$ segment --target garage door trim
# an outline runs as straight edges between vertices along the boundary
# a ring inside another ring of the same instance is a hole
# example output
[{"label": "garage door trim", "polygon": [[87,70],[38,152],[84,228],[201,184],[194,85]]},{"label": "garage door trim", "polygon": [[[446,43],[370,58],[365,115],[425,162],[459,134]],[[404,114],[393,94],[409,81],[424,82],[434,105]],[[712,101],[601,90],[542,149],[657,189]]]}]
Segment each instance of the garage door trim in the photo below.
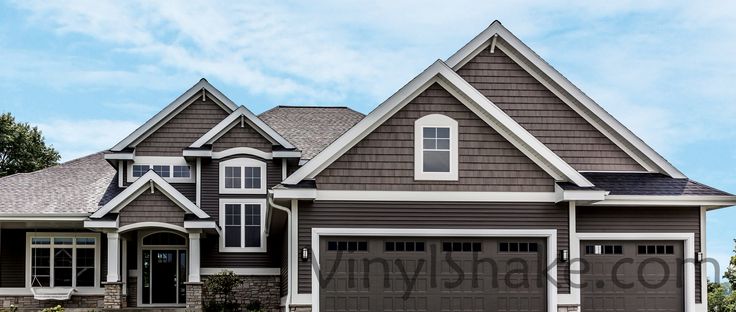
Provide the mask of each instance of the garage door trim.
[{"label": "garage door trim", "polygon": [[[484,238],[501,237],[528,237],[545,238],[547,242],[547,254],[546,261],[548,266],[556,261],[557,247],[557,229],[512,230],[508,229],[402,229],[380,228],[312,228],[312,239],[311,243],[313,256],[312,273],[312,292],[311,296],[312,306],[312,311],[319,312],[320,307],[319,298],[319,285],[318,272],[314,269],[319,267],[319,248],[321,236],[401,236],[424,237],[480,237]],[[557,285],[553,281],[557,281],[557,269],[548,270],[547,291],[547,312],[557,312]]]},{"label": "garage door trim", "polygon": [[577,237],[579,241],[597,240],[645,240],[655,241],[658,240],[683,241],[684,245],[684,257],[690,261],[685,261],[684,270],[684,284],[685,312],[696,312],[696,308],[694,292],[695,292],[695,264],[692,257],[695,255],[694,242],[694,233],[577,233]]}]

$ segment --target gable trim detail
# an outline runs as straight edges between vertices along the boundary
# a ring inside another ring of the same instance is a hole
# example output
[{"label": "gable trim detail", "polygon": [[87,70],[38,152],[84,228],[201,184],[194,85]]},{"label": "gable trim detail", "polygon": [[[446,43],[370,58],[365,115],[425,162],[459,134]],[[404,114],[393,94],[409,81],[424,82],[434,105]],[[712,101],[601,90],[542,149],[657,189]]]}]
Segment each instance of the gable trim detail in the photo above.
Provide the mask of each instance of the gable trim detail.
[{"label": "gable trim detail", "polygon": [[213,86],[206,79],[202,79],[181,95],[137,129],[109,150],[115,152],[119,152],[130,146],[138,143],[150,135],[151,131],[162,125],[167,120],[174,115],[182,108],[194,101],[193,97],[204,90],[210,93],[215,101],[219,103],[229,113],[236,110],[238,106]]},{"label": "gable trim detail", "polygon": [[243,106],[241,106],[236,109],[227,117],[190,145],[190,148],[200,148],[206,144],[210,144],[215,141],[235,126],[238,119],[242,117],[247,119],[247,123],[254,129],[273,143],[278,144],[288,149],[294,149],[295,147],[278,133]]},{"label": "gable trim detail", "polygon": [[101,218],[111,212],[117,212],[151,187],[154,187],[175,203],[179,207],[187,213],[191,213],[200,218],[210,218],[207,214],[193,203],[177,190],[152,170],[150,170],[137,180],[100,209],[90,216],[90,218]]},{"label": "gable trim detail", "polygon": [[570,181],[581,187],[589,187],[594,185],[548,148],[462,78],[442,61],[438,60],[430,66],[381,104],[363,119],[285,180],[282,184],[293,185],[305,179],[312,179],[328,166],[397,112],[427,88],[434,83],[438,83],[519,150],[549,174],[557,181]]},{"label": "gable trim detail", "polygon": [[677,169],[642,140],[622,124],[545,61],[507,29],[499,21],[494,21],[492,24],[454,54],[447,59],[447,64],[456,71],[484,49],[490,46],[490,42],[496,35],[503,40],[496,40],[495,48],[502,50],[520,66],[562,100],[566,104],[642,166],[649,171],[661,172],[675,178],[686,178],[684,174]]}]

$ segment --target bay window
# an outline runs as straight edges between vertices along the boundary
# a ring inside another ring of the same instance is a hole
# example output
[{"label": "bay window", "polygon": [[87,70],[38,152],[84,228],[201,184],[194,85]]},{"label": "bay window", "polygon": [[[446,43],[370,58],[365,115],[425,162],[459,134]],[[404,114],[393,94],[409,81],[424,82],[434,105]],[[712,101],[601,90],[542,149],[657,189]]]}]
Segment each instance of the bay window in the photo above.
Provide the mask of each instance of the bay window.
[{"label": "bay window", "polygon": [[98,287],[100,262],[99,251],[99,234],[91,233],[27,233],[27,254],[29,259],[28,263],[27,282],[28,287]]}]

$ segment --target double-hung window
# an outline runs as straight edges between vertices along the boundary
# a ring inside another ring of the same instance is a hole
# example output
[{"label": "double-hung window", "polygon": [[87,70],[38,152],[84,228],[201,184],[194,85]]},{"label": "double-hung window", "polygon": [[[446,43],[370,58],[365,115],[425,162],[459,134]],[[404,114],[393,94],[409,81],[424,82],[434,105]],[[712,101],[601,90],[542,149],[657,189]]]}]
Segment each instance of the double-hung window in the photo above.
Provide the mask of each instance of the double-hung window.
[{"label": "double-hung window", "polygon": [[220,223],[223,229],[220,246],[220,251],[229,252],[266,252],[265,221],[266,199],[220,199]]},{"label": "double-hung window", "polygon": [[32,287],[67,287],[71,288],[88,287],[98,287],[100,270],[99,247],[99,235],[91,233],[27,233],[28,248],[27,252],[30,272],[27,272],[27,286]]},{"label": "double-hung window", "polygon": [[436,114],[431,114],[418,119],[415,122],[415,180],[458,180],[458,122],[444,115]]},{"label": "double-hung window", "polygon": [[238,158],[220,162],[220,185],[219,189],[221,194],[266,194],[266,180],[265,176],[266,168],[266,163],[255,159],[247,158]]}]

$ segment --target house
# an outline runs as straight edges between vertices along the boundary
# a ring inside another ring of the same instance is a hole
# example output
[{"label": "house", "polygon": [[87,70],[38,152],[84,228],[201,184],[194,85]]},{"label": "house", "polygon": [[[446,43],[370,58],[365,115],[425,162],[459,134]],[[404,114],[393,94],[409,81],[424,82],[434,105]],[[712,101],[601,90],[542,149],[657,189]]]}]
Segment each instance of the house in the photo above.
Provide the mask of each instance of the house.
[{"label": "house", "polygon": [[237,294],[242,303],[258,299],[268,310],[310,311],[706,311],[705,212],[736,204],[736,196],[691,180],[583,93],[496,21],[447,60],[434,62],[366,116],[344,107],[276,107],[259,115],[235,103],[203,79],[109,150],[31,173],[0,178],[0,304],[34,309],[61,303],[67,308],[184,307],[195,311],[210,299],[202,285],[210,275],[230,269],[244,281]]}]

